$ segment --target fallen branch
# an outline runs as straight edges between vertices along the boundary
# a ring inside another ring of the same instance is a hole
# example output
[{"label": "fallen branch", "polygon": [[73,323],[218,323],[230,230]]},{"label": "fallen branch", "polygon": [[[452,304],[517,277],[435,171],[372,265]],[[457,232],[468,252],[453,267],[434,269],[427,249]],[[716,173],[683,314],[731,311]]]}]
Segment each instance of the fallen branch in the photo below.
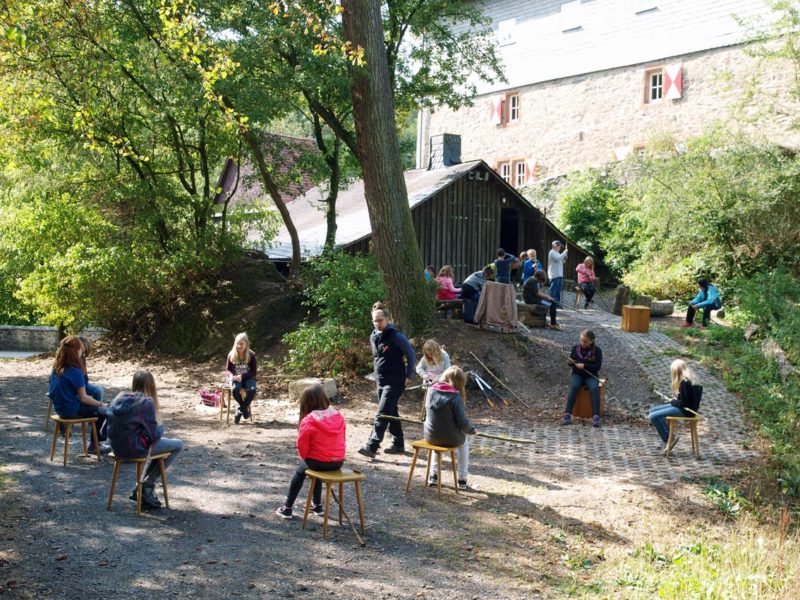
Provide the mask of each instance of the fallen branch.
[{"label": "fallen branch", "polygon": [[478,361],[479,363],[490,375],[516,398],[526,406],[529,408],[533,408],[510,388],[491,371],[474,353],[470,351],[470,355]]},{"label": "fallen branch", "polygon": [[[535,443],[533,440],[516,438],[505,436],[488,434],[486,433],[477,432],[473,435],[480,437],[514,443],[531,444]],[[386,415],[378,415],[378,418],[383,419],[423,425],[425,422],[412,419],[397,417]]]}]

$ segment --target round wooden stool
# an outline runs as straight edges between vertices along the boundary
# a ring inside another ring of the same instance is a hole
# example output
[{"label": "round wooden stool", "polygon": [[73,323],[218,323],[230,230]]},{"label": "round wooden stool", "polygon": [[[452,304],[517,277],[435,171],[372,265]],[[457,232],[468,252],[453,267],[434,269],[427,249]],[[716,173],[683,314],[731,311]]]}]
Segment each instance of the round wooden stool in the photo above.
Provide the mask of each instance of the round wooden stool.
[{"label": "round wooden stool", "polygon": [[[111,483],[107,506],[107,511],[111,510],[120,464],[134,463],[136,467],[137,496],[136,507],[137,516],[141,514],[142,490],[142,475],[145,464],[147,461],[147,457],[137,458],[125,458],[117,457],[112,453],[108,455],[115,460]],[[158,461],[166,508],[169,508],[168,492],[167,485],[166,471],[164,460],[170,456],[170,452],[154,454],[149,457],[151,461]]]},{"label": "round wooden stool", "polygon": [[361,532],[365,534],[365,525],[363,508],[361,483],[365,479],[365,475],[360,471],[343,468],[335,471],[319,471],[307,469],[305,473],[309,480],[309,486],[302,524],[302,529],[305,529],[313,495],[313,491],[317,481],[326,484],[326,489],[323,525],[323,539],[327,539],[329,514],[331,495],[331,485],[338,482],[338,498],[339,508],[338,523],[342,524],[344,506],[344,484],[348,482],[354,482],[359,513]]},{"label": "round wooden stool", "polygon": [[89,457],[86,439],[87,428],[87,424],[91,423],[92,429],[92,438],[98,460],[99,462],[101,458],[99,444],[99,439],[96,425],[98,417],[64,418],[56,415],[48,417],[55,422],[53,438],[51,448],[50,461],[54,460],[55,453],[60,429],[60,425],[64,425],[64,456],[63,463],[66,468],[71,429],[73,424],[80,424],[82,432],[83,452],[84,457]]},{"label": "round wooden stool", "polygon": [[453,471],[455,492],[458,493],[457,463],[455,453],[456,447],[449,447],[437,446],[429,443],[423,439],[412,442],[414,453],[411,464],[406,486],[406,492],[409,491],[412,478],[420,449],[424,449],[428,451],[427,458],[427,465],[424,485],[427,485],[429,479],[432,459],[435,452],[439,455],[438,476],[437,486],[439,499],[441,499],[441,491],[442,475],[441,470],[442,456],[445,452],[449,452]]}]

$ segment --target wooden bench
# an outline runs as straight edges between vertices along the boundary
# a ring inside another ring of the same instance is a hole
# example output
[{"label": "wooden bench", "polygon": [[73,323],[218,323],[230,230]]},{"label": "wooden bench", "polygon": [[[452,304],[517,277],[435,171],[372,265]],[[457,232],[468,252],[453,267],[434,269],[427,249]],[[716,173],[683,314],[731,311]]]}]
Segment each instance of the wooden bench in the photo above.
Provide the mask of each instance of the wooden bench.
[{"label": "wooden bench", "polygon": [[665,456],[669,459],[670,450],[673,443],[674,433],[674,429],[677,424],[681,422],[689,423],[691,438],[692,445],[692,449],[697,459],[701,458],[700,457],[698,435],[697,426],[702,417],[700,416],[689,417],[667,416],[666,418],[669,428],[669,434],[667,444],[665,450]]},{"label": "wooden bench", "polygon": [[413,474],[420,450],[423,449],[428,451],[427,456],[427,465],[424,485],[427,486],[429,480],[432,460],[435,453],[439,455],[438,474],[437,478],[438,498],[441,499],[441,491],[442,475],[441,470],[442,456],[446,451],[450,454],[454,480],[454,487],[457,494],[459,493],[458,488],[457,465],[456,457],[455,453],[456,447],[446,447],[434,445],[429,443],[423,439],[412,442],[414,453],[411,464],[406,486],[406,494],[409,490]]},{"label": "wooden bench", "polygon": [[344,509],[344,483],[354,482],[359,513],[361,533],[365,534],[365,525],[361,484],[365,479],[365,475],[360,471],[343,468],[335,471],[318,471],[307,468],[305,473],[309,480],[309,486],[302,524],[302,529],[305,529],[315,486],[318,480],[321,484],[326,484],[326,490],[323,523],[323,539],[327,539],[331,494],[331,487],[334,483],[338,483],[338,497],[339,509],[338,522],[341,526]]},{"label": "wooden bench", "polygon": [[[121,458],[113,454],[108,455],[115,460],[113,471],[107,506],[107,511],[111,510],[120,464],[128,464],[132,463],[136,465],[136,480],[137,484],[136,499],[136,511],[137,515],[141,515],[142,496],[142,476],[144,467],[149,457],[133,458]],[[166,469],[164,460],[170,456],[170,452],[156,454],[150,455],[150,461],[158,461],[160,472],[165,504],[169,509],[168,490],[167,486]]]},{"label": "wooden bench", "polygon": [[70,436],[72,425],[80,424],[82,432],[83,452],[84,457],[89,457],[86,438],[86,428],[87,424],[91,423],[92,429],[92,438],[98,461],[101,461],[99,442],[99,438],[96,425],[99,417],[63,418],[57,415],[53,415],[48,418],[55,422],[53,438],[51,448],[50,461],[54,460],[55,453],[60,430],[60,425],[64,425],[64,454],[63,463],[66,468],[68,453]]}]

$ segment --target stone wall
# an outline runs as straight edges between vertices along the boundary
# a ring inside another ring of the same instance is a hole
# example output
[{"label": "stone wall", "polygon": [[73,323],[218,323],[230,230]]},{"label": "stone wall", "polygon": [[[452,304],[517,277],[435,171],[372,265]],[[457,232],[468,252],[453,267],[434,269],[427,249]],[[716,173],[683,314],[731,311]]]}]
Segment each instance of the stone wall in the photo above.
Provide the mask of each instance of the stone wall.
[{"label": "stone wall", "polygon": [[[58,346],[58,332],[56,328],[40,326],[0,326],[0,351],[37,352],[54,352]],[[82,330],[81,335],[92,341],[96,341],[104,334],[105,330],[97,328]]]},{"label": "stone wall", "polygon": [[[664,60],[555,80],[505,91],[520,94],[520,119],[516,122],[493,126],[489,120],[489,96],[476,96],[473,106],[454,111],[446,108],[422,113],[419,133],[426,141],[433,135],[448,133],[461,135],[462,161],[482,159],[493,166],[506,161],[537,159],[537,179],[554,176],[588,166],[598,166],[621,158],[653,138],[667,134],[681,140],[699,134],[716,120],[728,121],[750,133],[762,134],[774,142],[791,147],[800,147],[800,132],[790,126],[790,118],[798,109],[789,110],[790,99],[785,92],[791,83],[793,69],[773,63],[764,65],[761,73],[755,59],[747,56],[740,47],[727,47]],[[644,102],[645,70],[673,63],[682,63],[683,94],[680,99],[648,104]],[[739,109],[739,103],[755,73],[760,73],[758,91],[765,96],[780,99],[781,112],[755,125],[746,120],[755,114],[755,108]],[[429,145],[425,143],[422,163],[427,166]]]}]

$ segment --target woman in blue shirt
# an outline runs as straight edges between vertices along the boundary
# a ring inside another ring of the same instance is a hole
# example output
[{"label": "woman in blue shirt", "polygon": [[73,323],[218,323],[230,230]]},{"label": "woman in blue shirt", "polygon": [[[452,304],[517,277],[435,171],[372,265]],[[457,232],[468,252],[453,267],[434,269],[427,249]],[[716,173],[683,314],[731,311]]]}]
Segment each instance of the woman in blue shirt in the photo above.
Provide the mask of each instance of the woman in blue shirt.
[{"label": "woman in blue shirt", "polygon": [[717,288],[704,278],[700,278],[697,282],[700,291],[690,303],[687,309],[686,322],[681,326],[686,327],[692,327],[695,315],[699,310],[703,309],[702,323],[701,327],[706,328],[710,322],[711,314],[711,310],[720,310],[722,303]]}]

